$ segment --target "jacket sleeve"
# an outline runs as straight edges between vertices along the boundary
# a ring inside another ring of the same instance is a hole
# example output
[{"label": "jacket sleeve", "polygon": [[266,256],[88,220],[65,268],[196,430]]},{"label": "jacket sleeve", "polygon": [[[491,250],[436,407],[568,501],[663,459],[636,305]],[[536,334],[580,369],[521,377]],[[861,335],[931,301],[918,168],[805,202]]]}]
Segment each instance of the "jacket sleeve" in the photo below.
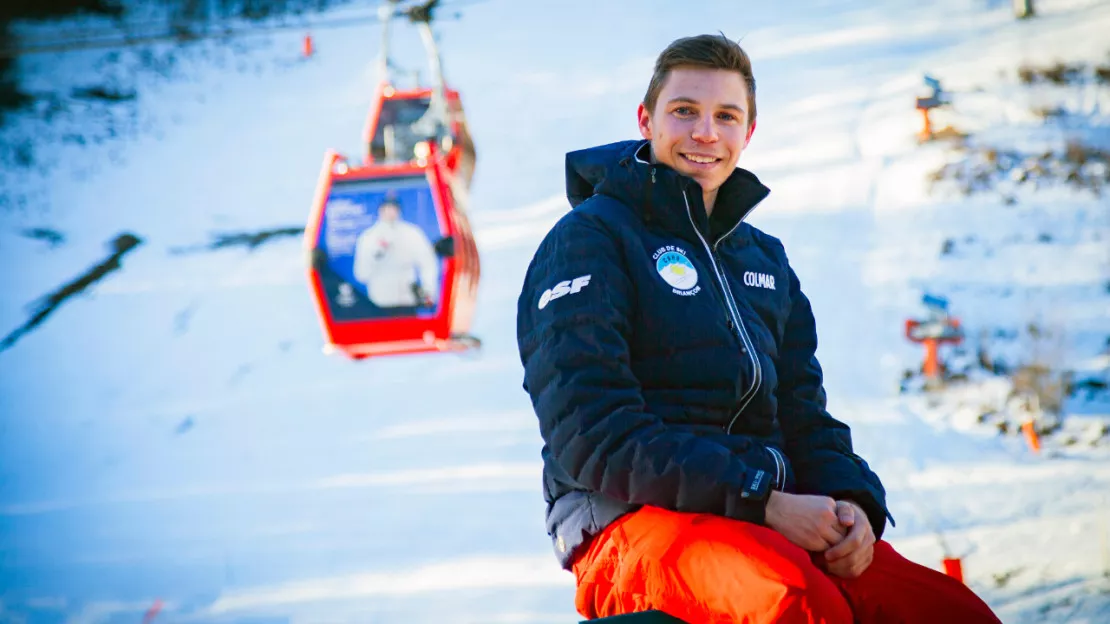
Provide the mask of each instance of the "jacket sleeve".
[{"label": "jacket sleeve", "polygon": [[647,409],[639,382],[631,367],[629,341],[631,316],[651,311],[633,309],[635,290],[613,236],[594,217],[575,211],[560,220],[540,246],[528,270],[518,304],[518,344],[524,370],[524,386],[531,397],[542,436],[554,461],[580,487],[622,502],[688,512],[711,513],[762,524],[773,473],[747,464],[724,446],[668,425]]},{"label": "jacket sleeve", "polygon": [[815,321],[809,300],[802,292],[795,272],[788,267],[791,308],[786,324],[778,364],[779,385],[777,391],[779,420],[785,437],[785,449],[795,473],[798,492],[827,495],[837,499],[850,499],[860,504],[867,514],[877,538],[882,535],[888,515],[883,484],[864,460],[854,453],[849,426],[833,418],[826,409],[826,398],[821,367],[815,356],[817,341]]}]

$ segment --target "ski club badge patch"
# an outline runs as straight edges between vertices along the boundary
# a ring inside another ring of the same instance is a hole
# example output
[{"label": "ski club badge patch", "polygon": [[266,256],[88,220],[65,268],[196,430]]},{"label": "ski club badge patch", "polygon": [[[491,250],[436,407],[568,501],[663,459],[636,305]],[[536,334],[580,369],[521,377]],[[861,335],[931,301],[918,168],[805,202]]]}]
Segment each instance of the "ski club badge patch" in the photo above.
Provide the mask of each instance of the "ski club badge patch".
[{"label": "ski club badge patch", "polygon": [[686,251],[679,246],[667,245],[656,250],[652,256],[656,266],[656,270],[665,282],[671,287],[674,294],[682,296],[694,296],[702,289],[698,284],[698,273],[691,261],[687,258]]}]

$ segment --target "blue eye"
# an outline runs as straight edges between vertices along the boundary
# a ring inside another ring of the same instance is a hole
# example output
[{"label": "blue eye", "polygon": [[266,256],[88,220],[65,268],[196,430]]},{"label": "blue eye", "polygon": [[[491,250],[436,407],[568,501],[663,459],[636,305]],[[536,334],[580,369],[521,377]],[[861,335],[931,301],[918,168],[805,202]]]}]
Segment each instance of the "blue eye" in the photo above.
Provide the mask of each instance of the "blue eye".
[{"label": "blue eye", "polygon": [[688,106],[679,106],[674,111],[675,113],[681,115],[688,115],[693,113],[693,109]]}]

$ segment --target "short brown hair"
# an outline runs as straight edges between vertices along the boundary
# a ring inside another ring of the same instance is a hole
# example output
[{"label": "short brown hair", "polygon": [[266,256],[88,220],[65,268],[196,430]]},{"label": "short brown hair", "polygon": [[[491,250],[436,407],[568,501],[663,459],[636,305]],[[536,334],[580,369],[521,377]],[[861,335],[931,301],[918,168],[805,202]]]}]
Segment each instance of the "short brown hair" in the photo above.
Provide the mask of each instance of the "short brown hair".
[{"label": "short brown hair", "polygon": [[740,73],[746,84],[748,92],[748,122],[749,126],[756,121],[756,85],[749,56],[738,43],[728,39],[724,34],[710,35],[706,34],[677,39],[667,46],[657,58],[654,69],[643,103],[649,114],[653,112],[664,83],[673,69],[685,66],[708,69],[721,69]]}]

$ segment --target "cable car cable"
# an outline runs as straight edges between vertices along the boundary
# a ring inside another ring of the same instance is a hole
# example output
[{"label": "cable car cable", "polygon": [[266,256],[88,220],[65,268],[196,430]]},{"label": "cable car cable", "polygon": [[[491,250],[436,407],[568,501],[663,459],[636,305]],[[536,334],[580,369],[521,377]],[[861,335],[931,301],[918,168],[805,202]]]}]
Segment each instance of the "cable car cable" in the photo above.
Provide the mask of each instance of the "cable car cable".
[{"label": "cable car cable", "polygon": [[[32,54],[97,49],[122,48],[159,43],[188,43],[205,40],[222,40],[268,34],[272,32],[309,29],[316,30],[338,29],[381,22],[381,16],[374,14],[334,18],[302,23],[287,23],[264,26],[228,27],[212,32],[211,27],[206,25],[203,32],[194,32],[180,27],[166,26],[164,22],[149,22],[134,24],[124,24],[125,29],[141,29],[156,23],[159,28],[156,32],[134,36],[126,34],[111,34],[110,29],[100,29],[110,34],[75,40],[60,40],[26,44],[12,47],[0,48],[0,58],[12,58]],[[448,4],[444,8],[459,8],[476,5],[489,0],[457,0]],[[461,19],[461,13],[448,14],[447,19]],[[406,16],[407,9],[401,9],[401,13],[393,17]],[[445,21],[437,15],[437,21]]]}]

